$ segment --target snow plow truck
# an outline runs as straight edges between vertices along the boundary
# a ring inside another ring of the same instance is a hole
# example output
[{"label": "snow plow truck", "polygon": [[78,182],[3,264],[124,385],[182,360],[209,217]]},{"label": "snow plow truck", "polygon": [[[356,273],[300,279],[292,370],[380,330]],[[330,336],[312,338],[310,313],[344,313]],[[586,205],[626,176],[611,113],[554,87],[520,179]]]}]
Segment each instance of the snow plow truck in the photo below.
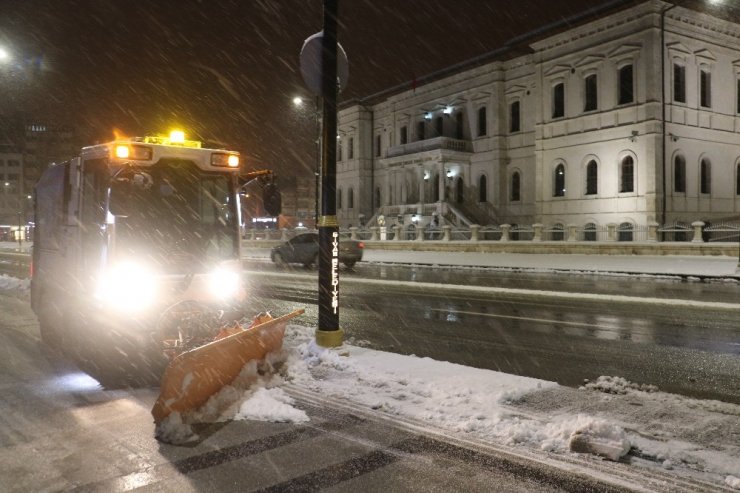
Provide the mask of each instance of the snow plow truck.
[{"label": "snow plow truck", "polygon": [[[245,361],[280,347],[285,316],[268,322],[264,317],[249,330],[242,330],[237,321],[248,314],[247,297],[240,261],[240,187],[249,180],[267,177],[263,197],[268,213],[279,215],[280,200],[268,169],[240,175],[239,153],[220,149],[208,149],[176,132],[167,137],[128,138],[82,148],[77,158],[48,167],[35,187],[35,238],[32,257],[31,302],[39,322],[43,342],[61,351],[108,388],[160,380],[166,369],[180,379],[206,378],[206,393],[226,383]],[[259,327],[276,327],[281,337],[259,335]],[[162,380],[162,388],[181,389],[188,386]],[[203,396],[187,395],[191,406],[203,400]],[[230,342],[234,338],[243,339],[248,332],[253,342]],[[164,406],[159,418],[168,414],[168,406]],[[194,368],[200,366],[202,375],[192,373]],[[217,368],[226,361],[229,370]],[[173,395],[162,402],[173,403]]]}]

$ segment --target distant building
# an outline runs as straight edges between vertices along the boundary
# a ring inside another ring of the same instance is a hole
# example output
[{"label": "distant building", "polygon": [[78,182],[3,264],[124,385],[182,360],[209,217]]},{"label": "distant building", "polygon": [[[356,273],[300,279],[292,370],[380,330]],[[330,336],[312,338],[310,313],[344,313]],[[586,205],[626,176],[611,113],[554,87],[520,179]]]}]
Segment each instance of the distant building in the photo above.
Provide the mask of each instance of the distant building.
[{"label": "distant building", "polygon": [[448,225],[541,224],[557,230],[571,224],[587,229],[614,223],[627,230],[637,225],[708,220],[740,214],[740,24],[658,0],[652,0],[624,10],[612,12],[574,27],[534,34],[478,60],[417,82],[406,90],[394,90],[342,108],[338,123],[337,204],[339,225],[359,224],[362,217],[373,223],[381,213],[387,222],[429,223],[439,218]]},{"label": "distant building", "polygon": [[17,229],[18,223],[27,224],[33,217],[33,204],[32,199],[33,189],[41,174],[50,163],[70,158],[78,151],[80,145],[73,129],[50,122],[30,119],[18,115],[10,117],[0,116],[0,181],[0,224],[1,228],[0,235],[6,240],[11,234],[11,229]]}]

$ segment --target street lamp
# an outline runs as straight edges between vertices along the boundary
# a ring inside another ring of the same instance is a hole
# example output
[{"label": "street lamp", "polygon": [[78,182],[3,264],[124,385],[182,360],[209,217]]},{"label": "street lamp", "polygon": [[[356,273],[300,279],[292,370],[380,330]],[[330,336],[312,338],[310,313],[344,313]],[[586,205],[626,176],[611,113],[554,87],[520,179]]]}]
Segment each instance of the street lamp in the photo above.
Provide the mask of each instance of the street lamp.
[{"label": "street lamp", "polygon": [[[319,108],[319,99],[317,96],[314,101],[314,116],[316,131],[316,137],[315,141],[316,147],[316,166],[314,174],[315,174],[315,197],[314,220],[314,227],[317,228],[319,215],[319,200],[321,160],[321,114]],[[295,96],[292,101],[295,108],[301,110],[304,106],[305,100],[299,96]]]}]

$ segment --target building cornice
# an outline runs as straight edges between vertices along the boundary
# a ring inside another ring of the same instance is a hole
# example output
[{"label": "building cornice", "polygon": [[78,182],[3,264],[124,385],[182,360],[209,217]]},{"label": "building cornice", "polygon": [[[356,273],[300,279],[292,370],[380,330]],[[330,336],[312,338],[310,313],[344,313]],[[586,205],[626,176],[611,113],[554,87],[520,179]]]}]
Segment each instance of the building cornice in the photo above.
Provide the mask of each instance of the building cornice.
[{"label": "building cornice", "polygon": [[651,0],[639,5],[622,10],[607,16],[568,30],[541,40],[530,44],[530,47],[537,52],[542,52],[561,47],[595,35],[602,32],[614,29],[626,24],[643,20],[647,15],[658,14],[671,5],[667,3],[659,0]]},{"label": "building cornice", "polygon": [[665,13],[666,18],[672,20],[671,25],[678,27],[689,27],[694,35],[699,34],[728,41],[740,42],[740,25],[726,20],[683,7],[678,6]]}]

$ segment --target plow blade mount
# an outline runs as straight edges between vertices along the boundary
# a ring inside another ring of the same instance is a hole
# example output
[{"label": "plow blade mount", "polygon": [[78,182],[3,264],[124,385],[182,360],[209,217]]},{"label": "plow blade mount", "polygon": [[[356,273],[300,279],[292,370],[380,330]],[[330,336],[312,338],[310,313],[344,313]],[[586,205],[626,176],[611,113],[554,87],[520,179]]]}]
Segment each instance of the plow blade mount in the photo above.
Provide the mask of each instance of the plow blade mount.
[{"label": "plow blade mount", "polygon": [[305,312],[302,308],[288,314],[257,325],[183,353],[174,358],[165,370],[161,381],[160,394],[151,411],[156,424],[174,412],[180,412],[199,408],[214,394],[234,380],[248,361],[264,359],[267,354],[281,348],[285,329],[289,320]]}]

